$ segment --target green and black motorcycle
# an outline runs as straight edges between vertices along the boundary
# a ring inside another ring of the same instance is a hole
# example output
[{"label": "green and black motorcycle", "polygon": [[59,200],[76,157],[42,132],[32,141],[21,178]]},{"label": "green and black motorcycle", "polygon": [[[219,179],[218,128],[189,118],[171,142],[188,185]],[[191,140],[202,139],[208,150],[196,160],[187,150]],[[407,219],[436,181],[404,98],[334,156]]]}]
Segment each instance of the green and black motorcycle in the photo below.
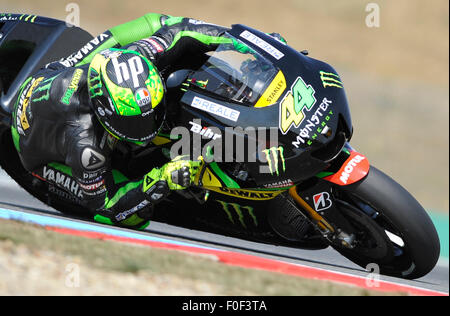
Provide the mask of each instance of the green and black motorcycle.
[{"label": "green and black motorcycle", "polygon": [[[194,160],[199,156],[204,160],[192,188],[171,194],[154,212],[154,220],[184,227],[271,244],[308,249],[323,249],[330,246],[361,267],[377,263],[382,274],[411,279],[419,278],[430,272],[436,264],[440,253],[440,243],[434,225],[421,205],[401,186],[381,171],[370,165],[366,157],[352,148],[349,144],[353,131],[349,108],[341,79],[331,66],[294,49],[273,37],[244,25],[234,25],[226,35],[235,45],[222,44],[216,50],[165,73],[168,99],[167,124],[149,147],[136,150],[123,145],[114,153],[113,166],[118,178],[131,179],[145,174],[149,159],[160,165],[184,149],[180,144],[190,144],[188,153]],[[0,165],[14,180],[35,197],[63,213],[89,217],[89,212],[78,205],[83,196],[68,167],[56,161],[31,174],[22,167],[12,140],[10,126],[13,101],[22,82],[32,73],[49,62],[71,54],[93,37],[81,28],[68,27],[64,22],[39,16],[0,14]]]}]

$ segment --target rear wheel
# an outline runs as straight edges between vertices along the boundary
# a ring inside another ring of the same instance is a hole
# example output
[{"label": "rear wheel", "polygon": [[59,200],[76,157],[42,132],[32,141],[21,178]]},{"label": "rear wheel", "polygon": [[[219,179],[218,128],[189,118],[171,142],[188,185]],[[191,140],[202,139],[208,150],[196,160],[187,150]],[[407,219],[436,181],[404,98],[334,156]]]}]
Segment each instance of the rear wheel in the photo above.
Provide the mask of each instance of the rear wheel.
[{"label": "rear wheel", "polygon": [[440,253],[440,242],[434,225],[426,212],[413,196],[391,178],[376,168],[371,166],[368,176],[359,183],[339,192],[338,205],[341,212],[359,232],[356,237],[355,247],[351,249],[335,245],[334,248],[343,255],[359,265],[365,267],[369,264],[374,263],[378,265],[382,274],[411,279],[419,278],[429,273],[437,263]]}]

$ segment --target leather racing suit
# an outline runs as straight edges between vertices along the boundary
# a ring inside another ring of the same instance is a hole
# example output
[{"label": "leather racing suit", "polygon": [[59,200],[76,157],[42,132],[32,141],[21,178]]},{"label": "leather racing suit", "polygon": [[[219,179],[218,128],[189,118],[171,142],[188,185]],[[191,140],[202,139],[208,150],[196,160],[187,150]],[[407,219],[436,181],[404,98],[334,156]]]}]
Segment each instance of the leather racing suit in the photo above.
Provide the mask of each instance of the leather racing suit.
[{"label": "leather racing suit", "polygon": [[111,165],[111,155],[117,140],[100,125],[90,106],[87,83],[87,74],[90,61],[99,52],[109,48],[123,48],[137,51],[154,63],[160,71],[169,66],[182,56],[198,51],[212,50],[225,40],[222,36],[227,29],[222,27],[192,19],[151,13],[131,22],[111,28],[90,41],[79,51],[59,61],[54,62],[39,71],[24,82],[18,95],[14,110],[12,131],[14,143],[24,166],[30,173],[51,163],[59,163],[71,168],[70,173],[81,189],[83,206],[92,211],[96,221],[109,224],[137,228],[143,228],[148,224],[153,206],[165,198],[171,190],[182,189],[189,185],[198,167],[195,163],[181,160],[171,162],[160,168],[154,168],[142,178],[133,180],[124,179],[113,172]]}]

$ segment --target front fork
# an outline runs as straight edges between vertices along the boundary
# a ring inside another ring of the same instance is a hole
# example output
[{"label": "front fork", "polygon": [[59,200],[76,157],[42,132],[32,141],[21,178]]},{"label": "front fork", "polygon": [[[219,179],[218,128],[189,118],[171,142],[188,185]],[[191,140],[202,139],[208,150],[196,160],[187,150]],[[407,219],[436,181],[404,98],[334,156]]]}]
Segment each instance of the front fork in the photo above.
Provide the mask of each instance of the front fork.
[{"label": "front fork", "polygon": [[342,246],[353,249],[355,241],[354,228],[340,212],[336,204],[334,188],[350,186],[363,180],[367,175],[370,169],[370,165],[366,157],[355,150],[347,143],[341,152],[328,169],[317,176],[312,186],[304,188],[296,186],[289,189],[289,194],[295,201],[307,214],[312,223],[324,238],[333,243],[339,242]]}]

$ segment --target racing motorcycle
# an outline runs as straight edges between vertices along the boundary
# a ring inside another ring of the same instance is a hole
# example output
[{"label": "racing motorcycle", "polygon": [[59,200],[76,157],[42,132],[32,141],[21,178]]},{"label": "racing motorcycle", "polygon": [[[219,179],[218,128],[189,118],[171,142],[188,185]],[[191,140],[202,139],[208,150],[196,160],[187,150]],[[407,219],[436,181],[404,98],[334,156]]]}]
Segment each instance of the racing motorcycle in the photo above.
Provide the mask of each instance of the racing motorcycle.
[{"label": "racing motorcycle", "polygon": [[[333,248],[348,259],[365,268],[368,264],[377,264],[382,274],[411,279],[419,278],[430,272],[436,264],[440,253],[440,242],[434,226],[426,212],[410,193],[383,172],[370,165],[368,159],[349,145],[353,131],[350,113],[342,81],[336,71],[328,64],[310,57],[306,51],[299,52],[277,38],[243,25],[233,25],[224,42],[213,52],[185,57],[180,63],[160,72],[167,81],[167,123],[149,147],[139,149],[123,144],[114,152],[113,163],[115,179],[134,179],[148,172],[149,160],[156,165],[169,161],[180,141],[189,142],[191,159],[198,159],[193,149],[198,148],[202,162],[193,187],[172,194],[154,210],[153,220],[170,224],[263,243],[308,249]],[[67,26],[63,21],[31,15],[0,14],[0,165],[14,180],[35,197],[63,213],[78,216],[88,216],[89,212],[79,205],[83,195],[69,168],[58,162],[53,162],[32,173],[24,170],[13,144],[10,130],[12,109],[21,83],[32,73],[48,63],[82,49],[90,50],[88,42],[94,38],[81,28]],[[249,158],[241,157],[246,150],[250,153]],[[238,142],[244,145],[234,153]]]}]

